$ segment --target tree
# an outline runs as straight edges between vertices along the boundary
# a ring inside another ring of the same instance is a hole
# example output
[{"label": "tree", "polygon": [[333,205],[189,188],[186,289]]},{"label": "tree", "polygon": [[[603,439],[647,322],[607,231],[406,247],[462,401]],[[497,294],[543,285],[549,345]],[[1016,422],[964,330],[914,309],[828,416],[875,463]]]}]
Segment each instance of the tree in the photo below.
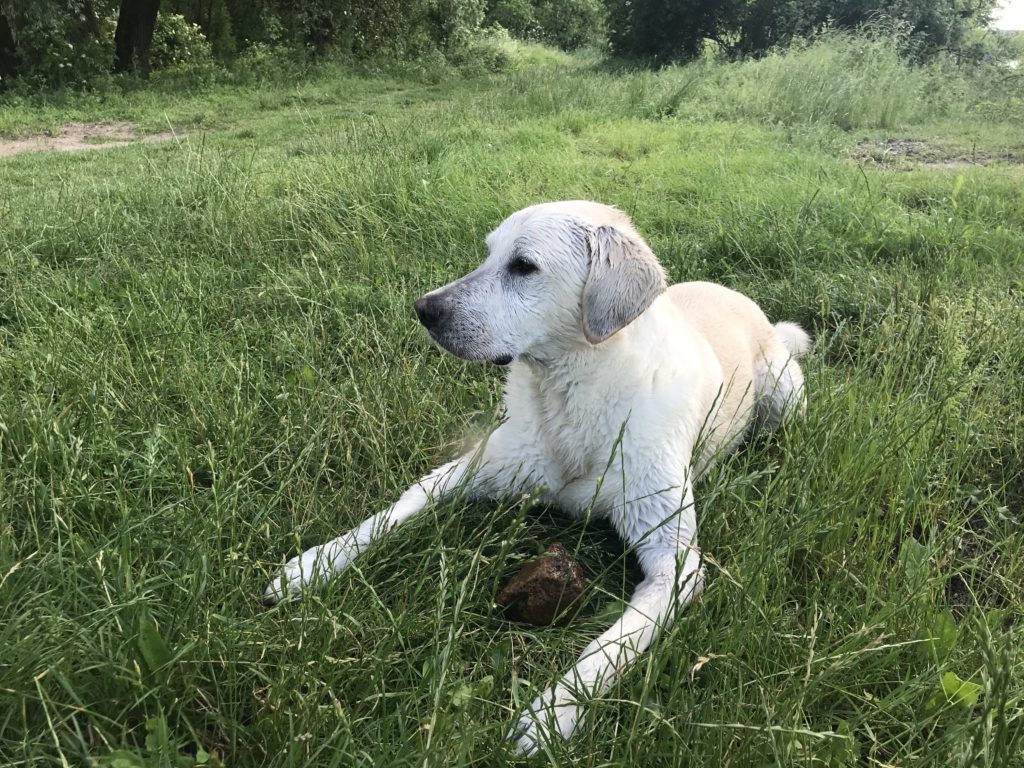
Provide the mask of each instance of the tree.
[{"label": "tree", "polygon": [[789,44],[794,37],[812,34],[829,17],[826,11],[825,19],[821,17],[821,8],[826,4],[820,0],[747,0],[737,12],[737,27],[727,52],[733,57],[754,56],[762,54],[777,46]]},{"label": "tree", "polygon": [[157,15],[159,10],[160,0],[121,0],[115,35],[115,54],[114,71],[120,73],[138,72],[142,77],[148,77],[150,66],[150,52]]},{"label": "tree", "polygon": [[6,80],[15,74],[17,67],[17,51],[13,31],[6,15],[0,12],[0,87],[4,84]]},{"label": "tree", "polygon": [[810,35],[826,25],[842,29],[851,29],[880,19],[891,19],[906,25],[915,54],[926,56],[941,50],[957,50],[969,29],[984,26],[997,0],[721,0],[607,0],[609,8],[609,37],[613,50],[622,55],[646,59],[656,64],[691,59],[700,54],[705,40],[716,40],[726,53],[733,57],[762,55],[775,46],[788,44],[794,37]]},{"label": "tree", "polygon": [[676,60],[685,60],[697,57],[708,39],[724,42],[723,38],[734,28],[737,14],[743,4],[742,0],[609,0],[609,41],[614,52],[621,55],[645,59],[657,64],[664,64]]},{"label": "tree", "polygon": [[970,29],[985,27],[998,0],[819,0],[814,24],[820,25],[830,19],[839,28],[853,28],[880,18],[890,18],[904,23],[909,27],[911,40],[920,55],[926,56],[941,50],[958,50]]},{"label": "tree", "polygon": [[110,11],[109,0],[0,0],[0,78],[7,79],[16,77],[28,83],[46,87],[81,87],[109,67],[109,52],[105,51],[99,11],[105,14]]},{"label": "tree", "polygon": [[[240,42],[259,39],[259,34],[242,35],[241,41],[236,36],[229,0],[163,0],[161,7],[161,14],[169,12],[182,15],[189,23],[198,25],[205,37],[209,42],[214,56],[222,60],[228,60],[237,52]],[[236,8],[237,16],[243,22],[243,30],[249,30],[260,24],[262,12],[259,6],[255,7],[251,1],[246,1],[244,5]]]},{"label": "tree", "polygon": [[588,43],[598,42],[604,35],[606,11],[602,0],[488,0],[483,24],[487,26],[498,24],[514,36],[522,39],[537,40],[567,50],[573,50]]}]

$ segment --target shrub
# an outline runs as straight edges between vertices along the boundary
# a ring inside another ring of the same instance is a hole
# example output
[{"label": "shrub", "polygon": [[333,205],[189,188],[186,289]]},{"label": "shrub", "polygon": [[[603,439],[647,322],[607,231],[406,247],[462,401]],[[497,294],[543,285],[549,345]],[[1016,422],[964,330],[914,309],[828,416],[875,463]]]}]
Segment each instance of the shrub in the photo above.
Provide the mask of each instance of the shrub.
[{"label": "shrub", "polygon": [[605,9],[601,0],[539,0],[535,5],[535,13],[540,32],[539,39],[564,50],[573,50],[587,44],[596,42],[604,36]]},{"label": "shrub", "polygon": [[151,66],[155,69],[181,67],[186,65],[205,66],[212,63],[211,46],[198,25],[188,23],[182,15],[160,13],[157,18],[150,54]]},{"label": "shrub", "polygon": [[56,0],[36,0],[25,4],[6,17],[17,35],[18,81],[21,89],[56,88],[84,88],[109,71],[113,55],[114,19],[108,16],[100,16],[94,13],[91,5],[75,0],[60,2]]},{"label": "shrub", "polygon": [[513,42],[506,30],[498,24],[480,33],[467,45],[457,52],[450,56],[453,64],[464,74],[471,76],[500,72],[510,69],[513,61]]},{"label": "shrub", "polygon": [[315,55],[322,55],[334,50],[360,57],[390,56],[396,58],[409,58],[421,55],[431,49],[452,50],[467,44],[479,28],[484,14],[484,0],[377,0],[371,3],[364,0],[311,0],[301,3],[270,2],[271,12],[267,15],[281,28],[283,40],[294,46],[306,49]]},{"label": "shrub", "polygon": [[606,12],[602,0],[498,0],[489,4],[484,23],[491,25],[498,24],[514,36],[524,40],[535,40],[567,50],[573,50],[587,44],[596,42],[603,37]]},{"label": "shrub", "polygon": [[529,0],[498,0],[489,4],[485,15],[484,24],[491,26],[498,25],[514,37],[526,40],[539,39],[540,29],[535,13],[533,3]]},{"label": "shrub", "polygon": [[959,0],[761,0],[607,0],[609,8],[609,38],[613,51],[622,56],[641,59],[657,64],[689,60],[699,57],[706,40],[713,40],[733,57],[759,56],[802,36],[806,37],[830,25],[838,29],[853,30],[880,18],[890,18],[906,25],[915,56],[924,58],[961,48],[966,35],[973,28],[985,28],[994,0],[965,3]]},{"label": "shrub", "polygon": [[433,39],[442,50],[455,50],[470,43],[479,29],[484,17],[484,0],[433,0],[426,4],[426,16],[433,28]]},{"label": "shrub", "polygon": [[309,64],[296,54],[295,49],[281,44],[258,42],[253,43],[242,50],[233,63],[232,71],[236,81],[242,83],[263,83],[293,81],[305,75]]},{"label": "shrub", "polygon": [[694,59],[701,54],[706,39],[718,39],[738,6],[737,0],[626,0],[608,0],[608,37],[612,51],[620,56],[645,59],[655,64]]}]

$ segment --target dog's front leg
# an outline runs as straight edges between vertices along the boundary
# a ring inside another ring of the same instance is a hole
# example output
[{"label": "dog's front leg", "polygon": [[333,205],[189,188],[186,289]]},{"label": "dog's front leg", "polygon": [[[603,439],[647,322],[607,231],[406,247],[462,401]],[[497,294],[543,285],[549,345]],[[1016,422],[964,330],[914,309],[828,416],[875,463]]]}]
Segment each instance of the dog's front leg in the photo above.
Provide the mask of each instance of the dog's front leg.
[{"label": "dog's front leg", "polygon": [[[638,586],[621,618],[610,628],[587,646],[572,669],[556,684],[537,697],[519,719],[511,735],[519,752],[530,756],[555,737],[571,737],[582,717],[584,701],[608,690],[617,675],[629,668],[640,654],[646,651],[659,632],[670,625],[676,613],[698,596],[703,588],[703,574],[699,551],[696,546],[694,512],[691,495],[687,490],[682,508],[668,517],[661,515],[662,525],[654,531],[646,531],[639,542],[633,541],[645,578]],[[657,520],[651,509],[630,509],[633,520]],[[654,497],[636,504],[658,503]]]},{"label": "dog's front leg", "polygon": [[346,567],[375,540],[381,537],[425,508],[429,501],[438,501],[449,495],[465,480],[473,475],[470,471],[481,457],[481,451],[477,449],[432,471],[407,489],[395,504],[365,520],[353,530],[322,545],[311,548],[289,561],[265,590],[264,603],[273,604],[312,585],[321,585]]}]

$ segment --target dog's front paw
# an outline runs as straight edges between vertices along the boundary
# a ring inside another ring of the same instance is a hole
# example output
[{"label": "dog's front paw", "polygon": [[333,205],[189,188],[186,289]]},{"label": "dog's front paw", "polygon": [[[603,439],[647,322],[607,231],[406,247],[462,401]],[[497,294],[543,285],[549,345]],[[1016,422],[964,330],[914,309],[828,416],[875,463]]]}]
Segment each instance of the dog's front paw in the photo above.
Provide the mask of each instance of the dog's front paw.
[{"label": "dog's front paw", "polygon": [[264,591],[263,601],[265,605],[273,605],[285,599],[294,597],[308,587],[321,584],[328,580],[332,575],[345,568],[357,554],[355,546],[347,546],[343,540],[336,540],[322,546],[311,548],[288,562]]},{"label": "dog's front paw", "polygon": [[274,605],[284,599],[296,596],[307,582],[303,578],[303,568],[302,564],[303,556],[298,556],[289,561],[286,565],[282,567],[278,574],[264,590],[263,603],[268,606]]},{"label": "dog's front paw", "polygon": [[529,757],[535,755],[544,744],[548,744],[557,738],[566,739],[570,738],[579,724],[582,716],[582,706],[576,698],[561,685],[546,690],[532,702],[520,717],[509,735],[515,743],[515,749],[519,754]]}]

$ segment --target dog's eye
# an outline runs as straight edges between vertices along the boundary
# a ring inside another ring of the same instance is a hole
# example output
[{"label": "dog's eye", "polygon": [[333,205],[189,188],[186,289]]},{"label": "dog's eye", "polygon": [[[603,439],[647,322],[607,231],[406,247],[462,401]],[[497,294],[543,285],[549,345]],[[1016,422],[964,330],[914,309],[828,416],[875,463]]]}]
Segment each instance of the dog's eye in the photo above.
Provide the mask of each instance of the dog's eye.
[{"label": "dog's eye", "polygon": [[508,267],[508,271],[512,274],[518,276],[524,276],[532,274],[540,270],[537,265],[521,256],[517,256],[510,261]]}]

